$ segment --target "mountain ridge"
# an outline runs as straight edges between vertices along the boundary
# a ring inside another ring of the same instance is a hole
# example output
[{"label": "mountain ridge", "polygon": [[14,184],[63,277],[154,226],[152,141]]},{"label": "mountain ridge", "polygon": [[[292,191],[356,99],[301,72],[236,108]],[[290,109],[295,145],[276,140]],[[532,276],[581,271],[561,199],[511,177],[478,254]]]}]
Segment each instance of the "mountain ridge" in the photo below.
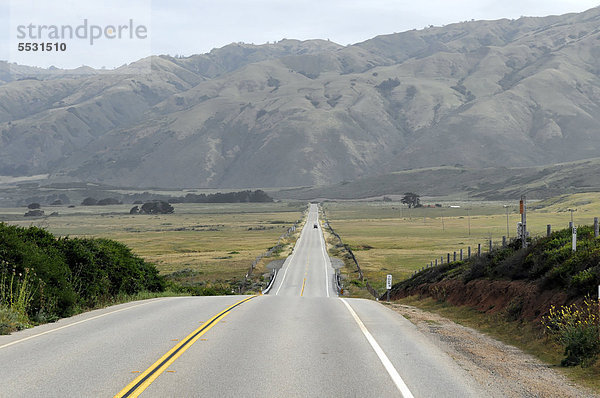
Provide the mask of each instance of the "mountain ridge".
[{"label": "mountain ridge", "polygon": [[[29,175],[50,173],[53,180],[88,181],[122,186],[203,187],[243,188],[324,185],[413,168],[458,164],[471,168],[533,166],[597,157],[600,139],[600,7],[582,13],[538,18],[466,22],[381,36],[346,47],[324,40],[285,40],[267,45],[232,44],[205,54],[184,57],[152,56],[152,74],[135,74],[136,63],[119,68],[117,72],[83,76],[55,73],[44,80],[26,79],[31,72],[25,68],[20,79],[0,84],[0,175]],[[7,79],[0,64],[0,81]]]}]

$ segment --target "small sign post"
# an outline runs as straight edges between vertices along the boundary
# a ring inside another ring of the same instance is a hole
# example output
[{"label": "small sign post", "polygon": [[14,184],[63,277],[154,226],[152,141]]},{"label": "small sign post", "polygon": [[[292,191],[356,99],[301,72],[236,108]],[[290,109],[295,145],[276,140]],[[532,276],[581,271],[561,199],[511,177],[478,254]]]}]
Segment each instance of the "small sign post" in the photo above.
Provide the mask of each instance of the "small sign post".
[{"label": "small sign post", "polygon": [[388,273],[386,281],[387,297],[387,302],[391,301],[390,300],[390,291],[392,287],[392,275]]},{"label": "small sign post", "polygon": [[577,246],[577,227],[573,227],[572,232],[572,251],[575,252],[576,252]]}]

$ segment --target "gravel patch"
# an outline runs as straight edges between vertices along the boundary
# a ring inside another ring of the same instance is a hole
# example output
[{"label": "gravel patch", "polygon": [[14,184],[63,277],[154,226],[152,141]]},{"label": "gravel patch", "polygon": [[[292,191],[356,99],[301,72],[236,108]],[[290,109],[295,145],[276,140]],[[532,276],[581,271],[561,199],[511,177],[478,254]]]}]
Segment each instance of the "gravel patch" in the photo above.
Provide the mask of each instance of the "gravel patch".
[{"label": "gravel patch", "polygon": [[416,325],[418,329],[432,340],[439,348],[450,356],[490,393],[490,397],[559,397],[563,398],[570,397],[600,397],[590,390],[576,385],[560,373],[531,355],[525,353],[515,347],[503,343],[475,330],[455,323],[448,319],[436,314],[424,311],[412,306],[397,304],[389,304],[390,308],[404,316]]}]

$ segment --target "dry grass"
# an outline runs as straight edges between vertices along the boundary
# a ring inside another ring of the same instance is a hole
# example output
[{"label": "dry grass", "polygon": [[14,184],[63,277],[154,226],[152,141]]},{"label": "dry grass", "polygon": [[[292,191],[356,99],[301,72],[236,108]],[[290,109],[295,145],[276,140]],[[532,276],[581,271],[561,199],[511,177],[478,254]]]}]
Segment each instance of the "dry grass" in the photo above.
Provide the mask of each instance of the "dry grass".
[{"label": "dry grass", "polygon": [[0,219],[10,219],[9,223],[23,226],[38,225],[57,235],[66,236],[106,237],[125,243],[137,254],[147,260],[156,264],[161,273],[166,274],[186,269],[194,271],[202,280],[209,281],[242,278],[255,258],[277,243],[278,238],[296,221],[302,217],[302,211],[307,207],[303,204],[269,203],[265,204],[175,204],[175,213],[167,215],[128,215],[131,205],[123,205],[100,207],[54,207],[50,210],[59,212],[59,216],[36,220],[22,219],[23,209],[0,209]]},{"label": "dry grass", "polygon": [[[482,244],[482,251],[487,250],[489,238],[498,245],[507,234],[507,221],[505,203],[495,202],[463,202],[443,203],[444,208],[433,208],[407,209],[397,202],[331,202],[324,205],[328,217],[333,227],[352,248],[367,278],[374,287],[383,293],[386,274],[392,274],[395,282],[407,278],[415,271],[442,257],[447,261],[447,253],[457,252],[457,257],[461,248],[466,257],[468,245],[475,253],[478,244]],[[528,228],[532,236],[546,234],[546,225],[551,224],[553,229],[567,228],[571,215],[567,208],[578,208],[573,217],[576,225],[592,224],[594,216],[600,216],[600,193],[587,193],[567,196],[539,203],[530,203],[528,214]],[[508,236],[515,237],[516,225],[520,218],[517,201],[509,203]],[[449,209],[449,205],[462,206]]]}]

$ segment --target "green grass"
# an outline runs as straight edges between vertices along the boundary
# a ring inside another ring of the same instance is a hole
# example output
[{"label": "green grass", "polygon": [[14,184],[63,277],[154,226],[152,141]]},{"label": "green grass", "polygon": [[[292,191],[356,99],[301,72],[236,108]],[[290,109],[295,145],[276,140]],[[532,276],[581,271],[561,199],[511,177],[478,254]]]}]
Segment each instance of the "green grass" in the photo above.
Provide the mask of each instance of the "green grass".
[{"label": "green grass", "polygon": [[563,357],[561,348],[556,345],[540,328],[535,328],[530,323],[514,322],[508,321],[505,316],[499,314],[490,316],[468,307],[457,307],[444,302],[439,302],[430,298],[419,298],[414,296],[394,301],[395,303],[411,305],[421,309],[439,314],[459,324],[476,329],[507,344],[512,345],[538,358],[563,374],[578,384],[591,388],[596,392],[600,394],[600,362],[586,368],[577,367],[560,368],[559,364]]}]

